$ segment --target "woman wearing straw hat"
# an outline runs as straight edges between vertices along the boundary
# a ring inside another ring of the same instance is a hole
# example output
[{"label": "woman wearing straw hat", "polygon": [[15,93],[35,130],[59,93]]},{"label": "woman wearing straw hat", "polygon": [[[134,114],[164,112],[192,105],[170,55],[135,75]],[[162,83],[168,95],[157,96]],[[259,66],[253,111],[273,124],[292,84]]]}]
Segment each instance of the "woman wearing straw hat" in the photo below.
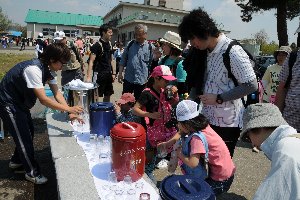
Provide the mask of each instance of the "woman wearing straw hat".
[{"label": "woman wearing straw hat", "polygon": [[274,52],[274,58],[276,59],[276,63],[268,67],[262,79],[263,86],[265,91],[263,99],[265,103],[266,102],[274,103],[277,90],[279,83],[279,75],[282,68],[282,66],[288,55],[292,50],[289,46],[281,46],[279,49]]},{"label": "woman wearing straw hat", "polygon": [[172,73],[177,79],[177,84],[178,92],[179,96],[181,96],[188,92],[187,87],[185,83],[187,74],[182,65],[183,59],[181,56],[182,51],[181,44],[181,37],[176,33],[171,31],[167,31],[163,37],[158,40],[162,44],[162,48],[164,56],[155,66],[160,65],[165,65],[169,67]]}]

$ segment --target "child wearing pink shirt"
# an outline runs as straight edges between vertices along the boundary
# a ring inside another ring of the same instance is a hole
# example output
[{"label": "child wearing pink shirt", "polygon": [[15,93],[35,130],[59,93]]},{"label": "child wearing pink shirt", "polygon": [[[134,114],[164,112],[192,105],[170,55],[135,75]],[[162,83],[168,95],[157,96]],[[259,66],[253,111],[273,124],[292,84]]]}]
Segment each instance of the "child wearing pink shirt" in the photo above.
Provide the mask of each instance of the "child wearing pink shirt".
[{"label": "child wearing pink shirt", "polygon": [[[216,195],[218,195],[229,190],[234,178],[235,168],[228,149],[221,137],[210,127],[207,119],[201,114],[199,114],[197,103],[189,100],[182,100],[177,106],[176,113],[179,131],[173,138],[166,142],[158,144],[158,148],[164,149],[174,144],[177,140],[181,139],[181,147],[177,148],[177,155],[180,161],[179,164],[184,174],[191,174],[204,178],[205,176],[205,181],[210,185]],[[208,166],[208,175],[205,167],[205,162]]]}]

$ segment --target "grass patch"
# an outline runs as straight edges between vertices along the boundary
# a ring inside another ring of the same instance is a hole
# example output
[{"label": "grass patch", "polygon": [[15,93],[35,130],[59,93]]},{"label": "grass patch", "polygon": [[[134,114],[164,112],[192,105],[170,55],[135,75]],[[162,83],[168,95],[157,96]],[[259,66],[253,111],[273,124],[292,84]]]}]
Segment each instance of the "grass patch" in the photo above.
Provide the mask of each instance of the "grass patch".
[{"label": "grass patch", "polygon": [[14,66],[18,63],[23,61],[32,59],[35,56],[28,54],[16,54],[4,53],[0,53],[0,81],[8,71]]}]

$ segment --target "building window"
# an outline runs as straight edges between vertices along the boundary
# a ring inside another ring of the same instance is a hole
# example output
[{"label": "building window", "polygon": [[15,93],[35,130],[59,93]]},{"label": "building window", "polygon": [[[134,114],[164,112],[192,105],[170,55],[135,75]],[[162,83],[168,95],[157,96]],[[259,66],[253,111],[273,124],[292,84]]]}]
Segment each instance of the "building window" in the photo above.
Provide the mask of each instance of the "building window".
[{"label": "building window", "polygon": [[126,33],[122,33],[121,38],[122,42],[124,43],[126,40]]},{"label": "building window", "polygon": [[79,30],[63,30],[64,34],[65,32],[66,37],[72,37],[73,38],[77,36],[79,32]]},{"label": "building window", "polygon": [[166,7],[166,0],[159,0],[159,5],[157,6],[162,7]]},{"label": "building window", "polygon": [[91,36],[92,35],[91,31],[83,31],[83,35],[86,36]]},{"label": "building window", "polygon": [[150,0],[147,0],[146,3],[146,5],[150,5]]},{"label": "building window", "polygon": [[55,31],[57,31],[55,29],[47,28],[43,28],[42,31],[44,36],[52,35],[53,36]]}]

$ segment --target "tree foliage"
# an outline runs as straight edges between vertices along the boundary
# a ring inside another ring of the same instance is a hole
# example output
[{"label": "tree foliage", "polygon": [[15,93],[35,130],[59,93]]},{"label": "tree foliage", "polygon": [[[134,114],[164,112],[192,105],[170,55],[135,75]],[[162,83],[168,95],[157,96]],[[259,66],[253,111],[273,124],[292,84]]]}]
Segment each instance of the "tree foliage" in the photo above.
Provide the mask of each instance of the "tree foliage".
[{"label": "tree foliage", "polygon": [[262,44],[261,47],[261,53],[264,55],[273,55],[275,51],[279,48],[278,43],[277,45],[275,41],[272,41],[272,42],[268,44],[266,43]]},{"label": "tree foliage", "polygon": [[288,45],[287,23],[287,19],[291,20],[296,17],[300,15],[300,1],[298,0],[234,0],[237,4],[242,10],[241,9],[242,14],[241,17],[242,21],[247,22],[251,21],[254,14],[274,9],[278,12],[276,12],[277,20],[277,29],[279,44],[280,46],[284,45]]},{"label": "tree foliage", "polygon": [[12,22],[8,17],[8,16],[4,14],[1,7],[0,8],[0,31],[6,31],[8,29]]}]

